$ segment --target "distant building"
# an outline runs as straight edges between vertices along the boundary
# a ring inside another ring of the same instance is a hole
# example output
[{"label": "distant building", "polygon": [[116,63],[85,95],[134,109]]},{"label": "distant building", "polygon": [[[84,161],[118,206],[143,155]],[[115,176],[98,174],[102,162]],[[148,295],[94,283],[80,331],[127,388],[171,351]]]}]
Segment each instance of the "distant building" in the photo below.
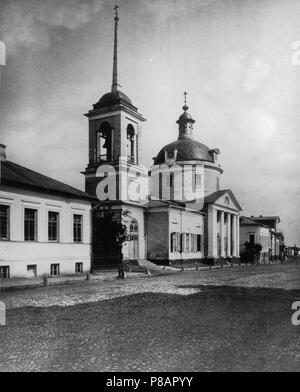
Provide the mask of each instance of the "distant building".
[{"label": "distant building", "polygon": [[300,254],[300,248],[295,245],[291,247],[287,247],[287,254],[290,256],[299,256]]},{"label": "distant building", "polygon": [[250,218],[242,216],[240,219],[240,254],[242,255],[245,253],[246,249],[245,245],[247,242],[252,245],[258,244],[261,245],[262,249],[260,253],[259,260],[261,262],[266,262],[270,260],[272,255],[272,241],[271,228],[264,224],[258,222]]},{"label": "distant building", "polygon": [[90,271],[90,245],[91,239],[90,220],[91,202],[93,198],[87,194],[67,185],[28,169],[6,159],[5,146],[0,145],[0,259],[0,278],[19,277],[32,277],[36,276],[80,273]]},{"label": "distant building", "polygon": [[250,219],[260,224],[262,224],[269,227],[270,231],[271,240],[270,255],[269,255],[271,260],[279,258],[283,256],[282,249],[283,251],[283,245],[284,238],[282,233],[278,233],[277,231],[277,227],[280,222],[280,220],[279,216],[265,216],[259,215],[261,216],[251,216]]}]

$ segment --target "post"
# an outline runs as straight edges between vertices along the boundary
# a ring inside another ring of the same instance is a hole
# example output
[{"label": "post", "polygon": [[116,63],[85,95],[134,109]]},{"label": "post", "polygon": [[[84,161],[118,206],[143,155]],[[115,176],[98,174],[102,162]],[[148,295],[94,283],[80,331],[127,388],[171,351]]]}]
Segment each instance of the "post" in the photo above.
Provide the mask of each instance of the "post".
[{"label": "post", "polygon": [[119,278],[124,279],[125,277],[124,269],[123,258],[122,247],[123,246],[119,245]]}]

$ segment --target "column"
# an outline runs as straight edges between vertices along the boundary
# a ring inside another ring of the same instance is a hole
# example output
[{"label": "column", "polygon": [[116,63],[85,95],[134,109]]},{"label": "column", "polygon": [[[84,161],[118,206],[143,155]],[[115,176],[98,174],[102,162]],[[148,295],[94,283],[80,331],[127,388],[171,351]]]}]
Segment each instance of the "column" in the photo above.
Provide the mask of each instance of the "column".
[{"label": "column", "polygon": [[233,257],[237,257],[237,224],[236,215],[233,215],[232,218],[232,255]]},{"label": "column", "polygon": [[240,257],[240,217],[238,216],[236,216],[237,226],[237,240],[236,238],[237,246],[237,257]]},{"label": "column", "polygon": [[231,257],[231,214],[229,213],[227,213],[227,256],[230,257]]},{"label": "column", "polygon": [[224,218],[224,211],[220,211],[220,242],[221,250],[220,255],[221,257],[225,257],[225,235]]},{"label": "column", "polygon": [[217,210],[212,207],[209,207],[208,212],[208,257],[211,258],[215,258],[218,256],[217,245]]}]

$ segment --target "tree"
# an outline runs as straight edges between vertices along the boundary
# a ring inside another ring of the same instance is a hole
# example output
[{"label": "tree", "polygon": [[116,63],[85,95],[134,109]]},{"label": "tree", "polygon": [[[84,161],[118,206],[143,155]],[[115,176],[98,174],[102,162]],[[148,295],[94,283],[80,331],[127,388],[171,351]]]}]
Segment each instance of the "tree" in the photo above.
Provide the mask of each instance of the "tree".
[{"label": "tree", "polygon": [[114,210],[110,207],[97,206],[93,211],[93,241],[92,250],[94,255],[111,255],[109,256],[117,255],[119,262],[119,277],[124,278],[123,254],[122,251],[123,244],[130,239],[127,226],[124,223],[124,218],[129,217],[129,210]]},{"label": "tree", "polygon": [[244,257],[245,257],[247,261],[250,261],[253,265],[256,261],[258,264],[259,260],[259,256],[262,249],[262,245],[248,242],[247,242],[243,245],[245,245],[245,250]]}]

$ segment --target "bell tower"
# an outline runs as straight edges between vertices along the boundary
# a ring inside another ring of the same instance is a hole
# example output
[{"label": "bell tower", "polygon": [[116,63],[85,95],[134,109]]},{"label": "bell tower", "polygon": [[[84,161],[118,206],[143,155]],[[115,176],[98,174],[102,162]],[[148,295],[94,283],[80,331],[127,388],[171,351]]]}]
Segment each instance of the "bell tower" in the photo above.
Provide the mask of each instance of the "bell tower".
[{"label": "bell tower", "polygon": [[116,174],[117,184],[116,198],[119,200],[126,199],[126,195],[121,194],[119,184],[121,177],[127,175],[129,168],[131,173],[136,171],[137,177],[144,173],[144,168],[138,164],[140,155],[139,146],[139,137],[142,127],[142,123],[146,120],[138,111],[128,96],[119,90],[120,87],[118,79],[118,31],[119,23],[118,6],[115,6],[113,63],[112,84],[111,91],[103,95],[100,99],[86,115],[89,121],[89,161],[86,169],[83,173],[85,176],[86,192],[95,196],[98,184],[105,178],[97,175],[98,168],[110,166],[114,168]]}]

